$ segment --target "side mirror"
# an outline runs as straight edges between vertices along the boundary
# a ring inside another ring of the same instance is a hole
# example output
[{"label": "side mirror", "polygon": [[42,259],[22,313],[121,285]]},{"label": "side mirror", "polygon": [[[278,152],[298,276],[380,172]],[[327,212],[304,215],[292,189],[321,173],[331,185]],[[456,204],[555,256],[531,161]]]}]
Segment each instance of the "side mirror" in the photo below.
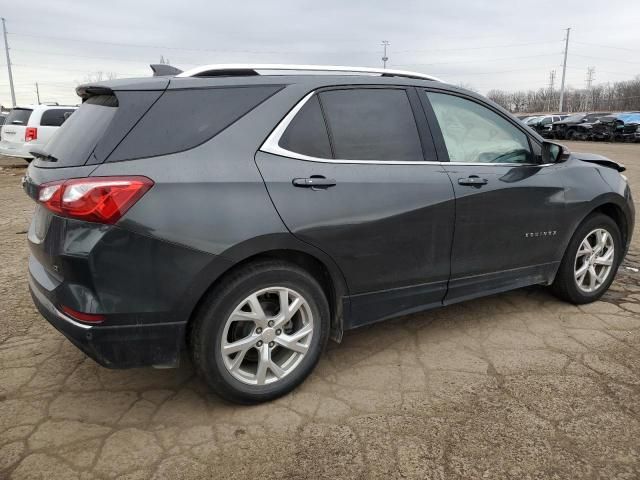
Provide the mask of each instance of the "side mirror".
[{"label": "side mirror", "polygon": [[547,141],[542,143],[542,159],[544,164],[553,163],[557,163],[565,161],[568,157],[570,153],[569,149],[563,145]]}]

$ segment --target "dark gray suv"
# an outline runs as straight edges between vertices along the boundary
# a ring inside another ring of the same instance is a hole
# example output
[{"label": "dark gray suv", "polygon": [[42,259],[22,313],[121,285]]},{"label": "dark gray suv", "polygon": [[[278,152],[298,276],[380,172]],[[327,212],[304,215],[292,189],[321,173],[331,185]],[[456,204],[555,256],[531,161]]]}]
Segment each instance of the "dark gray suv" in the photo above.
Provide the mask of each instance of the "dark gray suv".
[{"label": "dark gray suv", "polygon": [[634,222],[634,207],[622,165],[597,155],[573,154],[560,145],[548,143],[510,114],[478,95],[417,73],[342,67],[247,66],[207,66],[173,75],[87,84],[76,89],[84,103],[44,148],[35,151],[23,188],[38,204],[28,233],[30,286],[34,300],[43,316],[88,355],[106,367],[177,366],[182,350],[188,349],[198,371],[215,391],[231,401],[247,403],[269,400],[290,391],[310,373],[329,337],[339,342],[344,331],[389,318],[533,284],[549,285],[559,297],[578,304],[596,300],[608,289],[629,246]]}]

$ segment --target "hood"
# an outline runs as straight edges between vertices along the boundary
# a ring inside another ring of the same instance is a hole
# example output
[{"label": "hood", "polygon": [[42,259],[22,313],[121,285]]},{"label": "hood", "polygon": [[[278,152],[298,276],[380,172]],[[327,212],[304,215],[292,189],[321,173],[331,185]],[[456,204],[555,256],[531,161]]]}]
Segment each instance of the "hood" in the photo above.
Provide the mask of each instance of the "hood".
[{"label": "hood", "polygon": [[597,154],[588,153],[572,152],[571,155],[575,158],[582,161],[593,163],[617,170],[617,171],[622,172],[626,170],[624,165]]}]

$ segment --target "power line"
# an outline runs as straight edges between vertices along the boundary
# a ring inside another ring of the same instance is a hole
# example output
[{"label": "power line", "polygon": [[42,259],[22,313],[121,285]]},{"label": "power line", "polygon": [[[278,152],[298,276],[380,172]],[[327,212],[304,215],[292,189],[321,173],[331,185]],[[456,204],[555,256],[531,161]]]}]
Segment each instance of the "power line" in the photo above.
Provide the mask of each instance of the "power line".
[{"label": "power line", "polygon": [[510,44],[496,45],[473,47],[450,48],[440,49],[436,48],[436,49],[409,50],[399,50],[395,53],[418,53],[422,52],[445,51],[478,50],[482,49],[503,48],[508,48],[520,46],[540,45],[547,44],[557,44],[559,41],[549,41],[545,42],[538,42],[524,43]]},{"label": "power line", "polygon": [[624,47],[621,47],[606,45],[589,43],[585,42],[574,41],[574,43],[580,44],[582,45],[593,46],[602,48],[606,48],[620,50],[629,51],[633,52],[640,53],[640,50],[636,49],[632,49]]},{"label": "power line", "polygon": [[422,66],[442,65],[449,64],[477,63],[509,60],[513,60],[533,58],[548,57],[555,56],[556,52],[552,54],[545,54],[525,56],[507,57],[494,58],[490,59],[472,60],[468,60],[445,62],[423,63],[399,64],[393,64],[397,67]]}]

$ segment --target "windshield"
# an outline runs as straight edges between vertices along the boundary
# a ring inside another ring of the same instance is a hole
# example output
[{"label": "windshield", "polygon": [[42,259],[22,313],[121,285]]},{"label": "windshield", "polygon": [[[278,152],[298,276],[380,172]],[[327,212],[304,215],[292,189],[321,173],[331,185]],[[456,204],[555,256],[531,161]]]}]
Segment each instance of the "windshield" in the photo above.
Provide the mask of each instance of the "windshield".
[{"label": "windshield", "polygon": [[30,117],[33,110],[29,109],[21,108],[14,108],[9,114],[5,123],[8,125],[27,125]]}]

